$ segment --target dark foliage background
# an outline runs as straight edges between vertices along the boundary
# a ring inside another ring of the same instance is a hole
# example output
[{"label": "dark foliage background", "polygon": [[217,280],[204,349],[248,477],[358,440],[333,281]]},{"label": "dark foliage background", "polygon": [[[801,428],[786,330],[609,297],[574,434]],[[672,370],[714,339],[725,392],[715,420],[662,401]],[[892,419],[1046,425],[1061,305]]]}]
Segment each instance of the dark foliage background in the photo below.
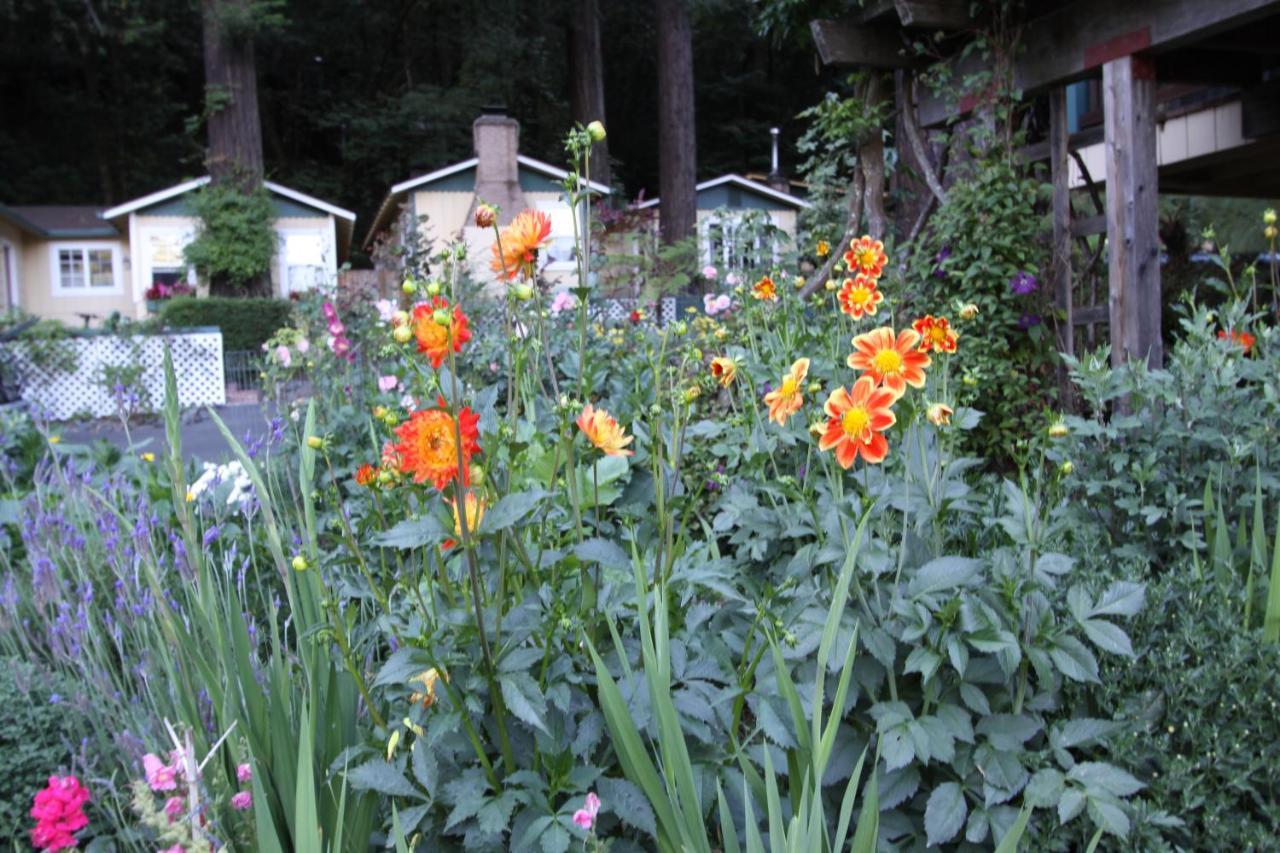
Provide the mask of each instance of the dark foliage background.
[{"label": "dark foliage background", "polygon": [[[462,0],[287,0],[284,26],[259,38],[257,60],[264,152],[268,177],[356,210],[366,225],[390,183],[471,156],[470,123],[483,105],[502,102],[522,124],[522,152],[553,162],[562,162],[561,140],[569,122],[570,1]],[[0,204],[112,204],[203,173],[204,130],[199,121],[203,91],[199,5],[195,0],[0,0]],[[783,166],[795,172],[794,142],[801,132],[795,114],[818,99],[831,80],[816,68],[808,33],[798,28],[781,40],[757,36],[751,0],[692,0],[700,180],[729,171],[767,171],[769,164],[769,126],[783,127]],[[601,0],[607,121],[616,178],[630,196],[657,193],[655,33],[651,4],[626,0]]]}]

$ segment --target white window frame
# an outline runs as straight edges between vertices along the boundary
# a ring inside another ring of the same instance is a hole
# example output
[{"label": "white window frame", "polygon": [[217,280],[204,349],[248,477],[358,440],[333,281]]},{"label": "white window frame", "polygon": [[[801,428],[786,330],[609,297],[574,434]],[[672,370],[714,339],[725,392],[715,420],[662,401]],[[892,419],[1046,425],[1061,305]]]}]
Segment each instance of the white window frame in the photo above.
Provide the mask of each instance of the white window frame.
[{"label": "white window frame", "polygon": [[290,266],[288,255],[288,237],[305,237],[318,239],[321,247],[321,263],[309,265],[296,265],[318,270],[319,281],[308,288],[299,288],[296,292],[303,294],[322,289],[333,280],[335,267],[334,260],[330,253],[333,248],[332,243],[321,228],[290,227],[276,229],[277,237],[277,256],[279,279],[279,289],[281,298],[288,298],[294,291],[291,285]]},{"label": "white window frame", "polygon": [[[63,241],[51,243],[49,249],[51,289],[54,298],[74,298],[119,296],[124,294],[124,285],[122,271],[122,259],[119,244],[108,241]],[[112,265],[112,288],[96,288],[89,285],[90,267],[87,253],[92,250],[107,250],[111,253]],[[82,287],[64,287],[61,276],[60,252],[78,250],[83,254],[86,284]]]},{"label": "white window frame", "polygon": [[0,240],[0,271],[6,271],[4,256],[7,251],[9,260],[7,267],[8,281],[3,282],[9,310],[19,308],[21,304],[20,291],[20,259],[17,245],[9,240]]},{"label": "white window frame", "polygon": [[[744,254],[737,246],[737,231],[745,218],[754,209],[719,209],[703,217],[698,224],[700,251],[704,263],[722,270],[738,271],[733,263]],[[781,256],[780,241],[776,234],[768,246],[767,259],[761,242],[763,238],[758,236],[753,247],[762,262],[777,264]],[[711,229],[716,225],[720,226],[723,239],[719,252],[713,255],[711,243]],[[773,228],[781,230],[776,214],[772,211],[763,211]]]}]

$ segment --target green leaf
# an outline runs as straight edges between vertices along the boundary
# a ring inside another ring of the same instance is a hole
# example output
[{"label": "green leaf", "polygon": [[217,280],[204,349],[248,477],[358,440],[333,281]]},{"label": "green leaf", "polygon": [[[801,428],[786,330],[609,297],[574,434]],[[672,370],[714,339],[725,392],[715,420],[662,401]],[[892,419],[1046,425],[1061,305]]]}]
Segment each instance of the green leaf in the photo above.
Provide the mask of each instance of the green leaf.
[{"label": "green leaf", "polygon": [[566,853],[571,843],[571,837],[566,829],[559,822],[553,822],[542,835],[540,839],[543,853]]},{"label": "green leaf", "polygon": [[1099,682],[1097,661],[1093,654],[1076,638],[1069,635],[1065,635],[1057,638],[1054,644],[1049,650],[1049,654],[1055,665],[1067,678],[1079,682]]},{"label": "green leaf", "polygon": [[1127,772],[1110,764],[1101,762],[1083,762],[1074,766],[1067,774],[1067,778],[1084,784],[1090,791],[1100,790],[1118,797],[1128,797],[1145,787],[1137,779]]},{"label": "green leaf", "polygon": [[1026,831],[1032,812],[1032,806],[1025,802],[1014,823],[1002,838],[994,853],[1016,853],[1020,841]]},{"label": "green leaf", "polygon": [[405,684],[411,678],[423,672],[431,666],[427,652],[421,649],[407,647],[403,647],[394,652],[383,665],[373,683],[374,686],[379,686]]},{"label": "green leaf", "polygon": [[1060,823],[1064,825],[1081,813],[1085,806],[1086,798],[1083,792],[1075,788],[1067,788],[1062,794],[1058,803],[1058,811]]},{"label": "green leaf", "polygon": [[536,510],[539,503],[548,496],[546,492],[539,489],[509,494],[500,499],[495,505],[486,510],[480,524],[479,529],[481,534],[492,534],[511,527],[520,522],[536,518]]},{"label": "green leaf", "polygon": [[927,803],[925,813],[925,825],[927,836],[927,846],[939,845],[952,839],[964,825],[968,810],[963,791],[958,783],[946,782],[935,788]]},{"label": "green leaf", "polygon": [[1111,834],[1123,837],[1128,835],[1130,828],[1130,821],[1122,806],[1117,802],[1105,797],[1092,797],[1088,797],[1088,811],[1090,816],[1096,824]]},{"label": "green leaf", "polygon": [[448,536],[443,526],[435,517],[428,515],[401,521],[389,529],[374,534],[371,538],[372,543],[379,546],[402,549],[412,549],[430,545],[437,545]]},{"label": "green leaf", "polygon": [[546,701],[534,680],[526,672],[502,673],[499,680],[502,696],[510,711],[522,721],[546,734],[552,734],[545,723],[546,711]]},{"label": "green leaf", "polygon": [[1024,800],[1033,806],[1047,808],[1058,802],[1065,787],[1065,778],[1061,772],[1054,768],[1043,768],[1035,773],[1029,781],[1024,793]]},{"label": "green leaf", "polygon": [[1109,621],[1098,619],[1089,619],[1080,623],[1086,635],[1094,645],[1106,652],[1132,658],[1134,653],[1130,639],[1124,631]]},{"label": "green leaf", "polygon": [[574,554],[581,560],[585,562],[598,562],[604,569],[627,570],[631,567],[630,556],[612,540],[601,538],[590,538],[578,544],[574,549]]},{"label": "green leaf", "polygon": [[1143,608],[1145,596],[1145,588],[1143,584],[1121,581],[1115,581],[1098,600],[1089,615],[1095,617],[1106,615],[1128,617],[1136,615]]},{"label": "green leaf", "polygon": [[980,561],[974,559],[955,556],[947,556],[930,561],[920,568],[909,581],[906,594],[910,599],[967,585],[976,579],[981,565]]},{"label": "green leaf", "polygon": [[378,758],[347,771],[347,780],[355,790],[371,790],[389,796],[420,796],[418,791],[399,768],[385,760]]},{"label": "green leaf", "polygon": [[439,769],[437,760],[432,750],[424,739],[418,739],[412,749],[412,759],[411,764],[414,775],[430,797],[434,798],[439,784]]},{"label": "green leaf", "polygon": [[602,802],[602,807],[620,818],[624,822],[656,839],[656,826],[654,813],[642,791],[628,780],[603,777],[596,782],[596,791]]}]

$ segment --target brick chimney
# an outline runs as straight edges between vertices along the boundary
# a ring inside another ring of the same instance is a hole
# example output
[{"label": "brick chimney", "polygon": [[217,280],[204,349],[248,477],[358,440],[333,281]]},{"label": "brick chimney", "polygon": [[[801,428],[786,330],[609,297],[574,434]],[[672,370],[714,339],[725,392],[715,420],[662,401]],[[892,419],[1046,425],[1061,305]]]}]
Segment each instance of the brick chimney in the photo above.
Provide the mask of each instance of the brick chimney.
[{"label": "brick chimney", "polygon": [[505,114],[503,108],[485,108],[484,113],[473,122],[473,138],[475,155],[478,159],[475,190],[477,200],[486,202],[500,209],[499,224],[508,224],[526,205],[518,177],[519,123]]}]

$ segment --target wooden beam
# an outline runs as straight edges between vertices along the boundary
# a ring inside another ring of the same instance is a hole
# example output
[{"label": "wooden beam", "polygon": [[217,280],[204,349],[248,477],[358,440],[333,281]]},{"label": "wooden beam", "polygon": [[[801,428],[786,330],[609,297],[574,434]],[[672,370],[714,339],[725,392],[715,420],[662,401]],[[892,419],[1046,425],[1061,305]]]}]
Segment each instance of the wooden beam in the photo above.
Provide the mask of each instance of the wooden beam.
[{"label": "wooden beam", "polygon": [[[1164,52],[1205,39],[1280,12],[1280,0],[1145,0],[1141,2],[1118,2],[1114,0],[1074,0],[1024,24],[1019,54],[1014,63],[1014,86],[1029,94],[1088,76],[1109,60],[1141,51]],[[956,104],[922,94],[919,105],[921,126],[935,126],[957,117]],[[961,79],[986,69],[988,62],[977,53],[956,63],[953,79]],[[959,104],[961,113],[973,105]]]},{"label": "wooden beam", "polygon": [[824,64],[848,65],[884,69],[910,68],[918,64],[915,57],[907,55],[900,28],[887,24],[850,24],[842,21],[824,20],[815,20],[810,22],[811,31],[819,56]]},{"label": "wooden beam", "polygon": [[1071,222],[1071,233],[1073,237],[1082,237],[1105,234],[1107,231],[1107,221],[1105,216],[1095,216],[1078,219]]},{"label": "wooden beam", "polygon": [[1073,313],[1073,325],[1078,326],[1096,325],[1109,322],[1109,306],[1091,306],[1077,307]]},{"label": "wooden beam", "polygon": [[1110,331],[1113,366],[1132,358],[1145,358],[1155,369],[1163,364],[1157,194],[1157,180],[1154,65],[1142,57],[1125,56],[1107,61],[1103,67],[1103,94],[1105,125],[1106,192]]},{"label": "wooden beam", "polygon": [[1049,145],[1050,149],[1050,168],[1052,183],[1052,246],[1050,270],[1057,307],[1065,320],[1059,326],[1059,350],[1069,355],[1074,355],[1071,252],[1072,248],[1071,205],[1069,182],[1069,132],[1065,88],[1059,87],[1049,93],[1050,121]]},{"label": "wooden beam", "polygon": [[895,6],[902,26],[951,31],[964,29],[972,25],[973,19],[969,12],[969,0],[895,0]]}]

